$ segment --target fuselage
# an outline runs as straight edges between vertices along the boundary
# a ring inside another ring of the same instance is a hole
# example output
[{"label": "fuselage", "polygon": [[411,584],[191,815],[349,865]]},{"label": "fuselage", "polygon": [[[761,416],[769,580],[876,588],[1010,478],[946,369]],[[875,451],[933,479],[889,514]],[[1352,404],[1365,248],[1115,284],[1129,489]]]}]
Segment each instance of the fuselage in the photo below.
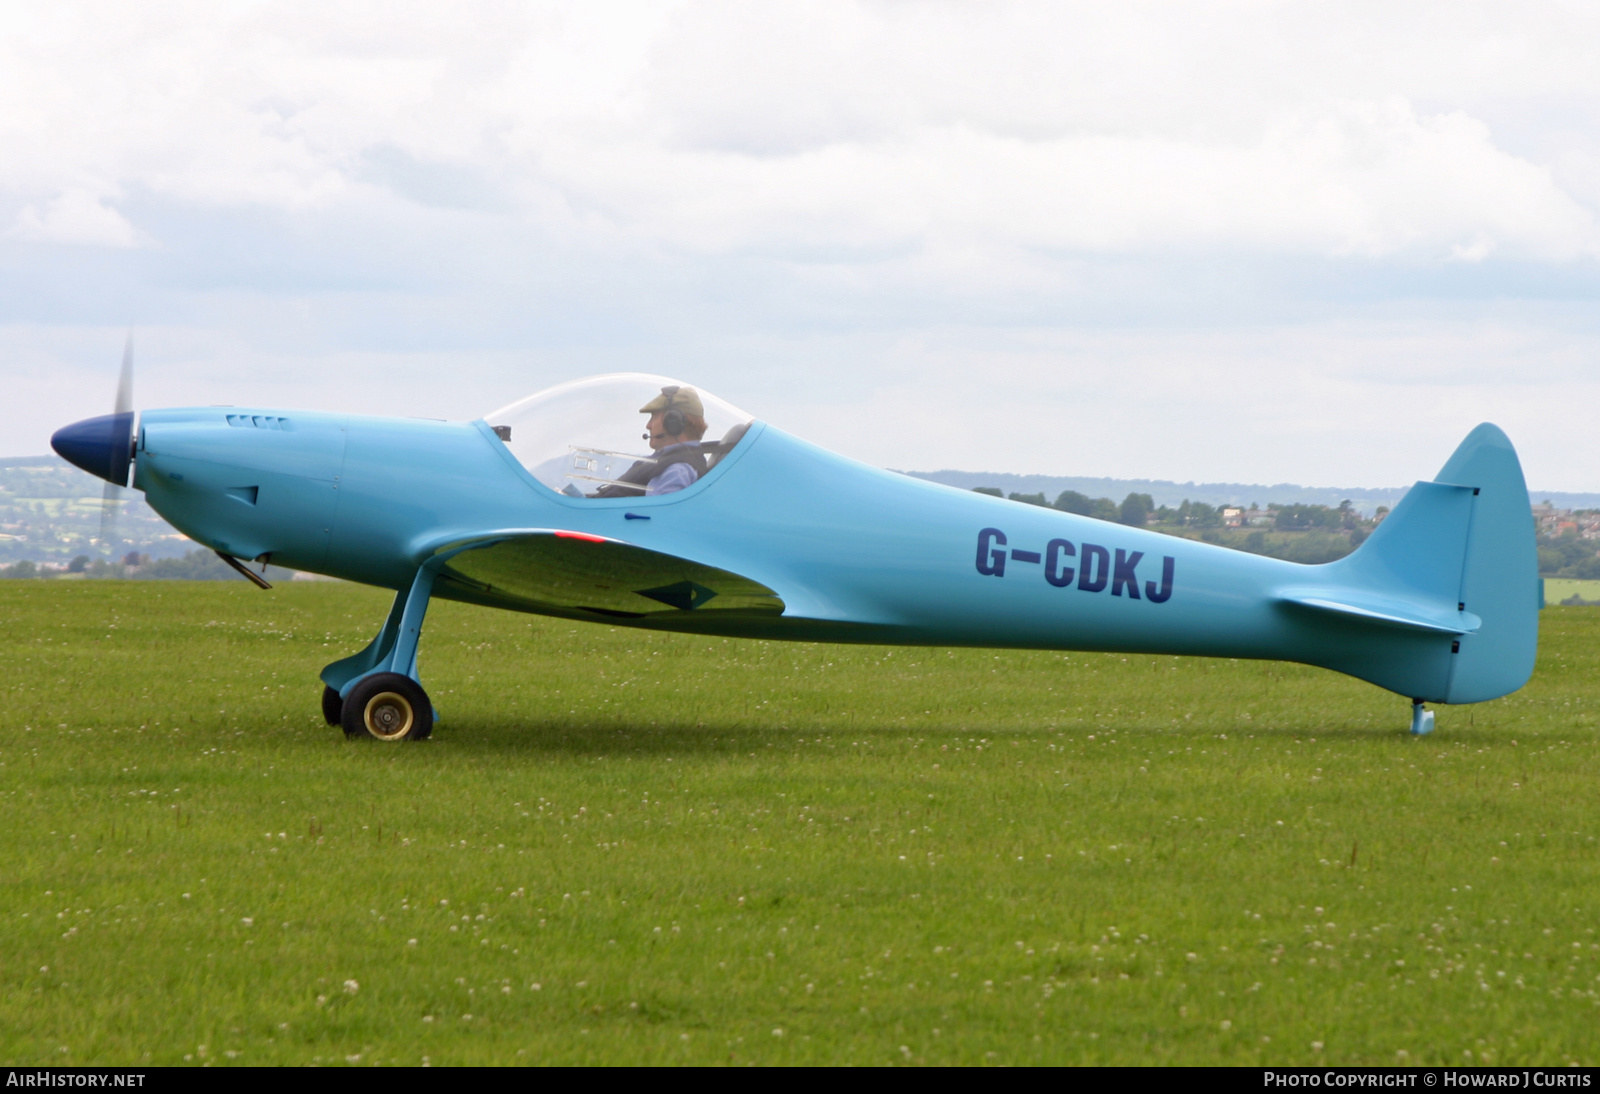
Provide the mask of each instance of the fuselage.
[{"label": "fuselage", "polygon": [[[134,484],[165,519],[194,539],[229,555],[401,590],[438,544],[493,529],[564,529],[612,538],[742,575],[778,591],[787,609],[771,619],[731,619],[691,612],[631,621],[627,625],[779,638],[1202,654],[1329,663],[1330,633],[1279,602],[1274,591],[1323,570],[955,489],[866,466],[758,422],[729,456],[687,490],[655,497],[596,499],[561,495],[532,477],[485,424],[232,408],[150,410],[141,417]],[[1332,646],[1364,662],[1381,662],[1384,643],[1364,634],[1342,643],[1335,627]]]}]

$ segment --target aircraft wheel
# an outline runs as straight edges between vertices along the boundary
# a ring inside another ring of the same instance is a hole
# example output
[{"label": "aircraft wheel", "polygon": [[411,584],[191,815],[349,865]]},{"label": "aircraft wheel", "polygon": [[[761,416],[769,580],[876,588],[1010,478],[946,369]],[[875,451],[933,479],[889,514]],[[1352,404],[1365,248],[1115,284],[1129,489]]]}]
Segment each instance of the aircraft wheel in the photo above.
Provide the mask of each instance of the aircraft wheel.
[{"label": "aircraft wheel", "polygon": [[383,673],[358,680],[343,700],[341,723],[348,738],[364,737],[382,741],[421,740],[430,736],[433,726],[433,711],[427,695],[415,681],[401,674]]},{"label": "aircraft wheel", "polygon": [[326,721],[331,726],[342,724],[342,710],[343,702],[337,690],[325,685],[321,698],[322,712]]}]

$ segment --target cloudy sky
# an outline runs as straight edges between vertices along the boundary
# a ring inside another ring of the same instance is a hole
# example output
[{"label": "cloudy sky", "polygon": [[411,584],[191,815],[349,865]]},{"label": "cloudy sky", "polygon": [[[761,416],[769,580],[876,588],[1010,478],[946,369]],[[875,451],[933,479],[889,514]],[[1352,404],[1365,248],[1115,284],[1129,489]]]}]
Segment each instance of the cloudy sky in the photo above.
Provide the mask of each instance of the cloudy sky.
[{"label": "cloudy sky", "polygon": [[940,2],[348,3],[0,3],[0,456],[38,454],[58,424],[109,410],[125,331],[135,329],[139,405],[258,404],[470,419],[548,385],[595,372],[652,370],[700,384],[779,426],[881,466],[1377,487],[1431,476],[1471,425],[1493,419],[1513,435],[1535,488],[1600,491],[1600,3]]}]

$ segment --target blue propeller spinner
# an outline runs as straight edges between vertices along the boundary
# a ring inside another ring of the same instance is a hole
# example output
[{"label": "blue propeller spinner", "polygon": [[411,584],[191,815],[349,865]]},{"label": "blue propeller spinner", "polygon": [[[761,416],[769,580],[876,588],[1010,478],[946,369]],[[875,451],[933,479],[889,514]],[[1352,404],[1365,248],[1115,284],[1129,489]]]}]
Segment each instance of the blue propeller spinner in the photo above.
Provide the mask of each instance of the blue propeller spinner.
[{"label": "blue propeller spinner", "polygon": [[1422,704],[1483,702],[1521,688],[1533,670],[1541,594],[1529,501],[1515,450],[1496,426],[1478,425],[1432,481],[1419,482],[1354,554],[1325,566],[1296,564],[946,487],[864,465],[807,443],[691,386],[660,376],[622,373],[559,385],[470,423],[221,406],[117,413],[65,426],[51,441],[61,457],[117,486],[132,484],[163,517],[264,586],[243,559],[395,589],[394,606],[368,647],[323,669],[325,717],[351,735],[393,740],[426,738],[435,719],[417,672],[418,639],[432,597],[613,625],[768,639],[1166,653],[1296,661],[1343,672],[1413,699],[1413,733],[1430,731],[1434,714]]}]

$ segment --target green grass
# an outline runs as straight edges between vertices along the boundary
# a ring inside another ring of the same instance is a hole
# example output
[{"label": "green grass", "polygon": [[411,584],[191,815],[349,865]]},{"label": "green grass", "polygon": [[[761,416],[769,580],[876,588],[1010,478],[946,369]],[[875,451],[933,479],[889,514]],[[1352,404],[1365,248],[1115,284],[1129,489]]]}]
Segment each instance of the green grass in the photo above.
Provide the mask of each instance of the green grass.
[{"label": "green grass", "polygon": [[9,1064],[412,1063],[1596,1063],[1600,994],[1597,693],[1600,611],[1547,609],[1539,670],[1528,688],[1499,702],[1441,711],[1433,737],[1408,738],[1406,701],[1317,669],[1202,659],[748,643],[626,631],[436,604],[423,645],[423,672],[443,716],[433,741],[399,747],[347,741],[319,719],[317,669],[367,641],[388,597],[359,587],[104,582],[0,584],[0,827],[0,1058]]},{"label": "green grass", "polygon": [[1563,579],[1559,578],[1544,578],[1546,605],[1558,605],[1562,601],[1576,595],[1585,600],[1600,601],[1600,580]]}]

